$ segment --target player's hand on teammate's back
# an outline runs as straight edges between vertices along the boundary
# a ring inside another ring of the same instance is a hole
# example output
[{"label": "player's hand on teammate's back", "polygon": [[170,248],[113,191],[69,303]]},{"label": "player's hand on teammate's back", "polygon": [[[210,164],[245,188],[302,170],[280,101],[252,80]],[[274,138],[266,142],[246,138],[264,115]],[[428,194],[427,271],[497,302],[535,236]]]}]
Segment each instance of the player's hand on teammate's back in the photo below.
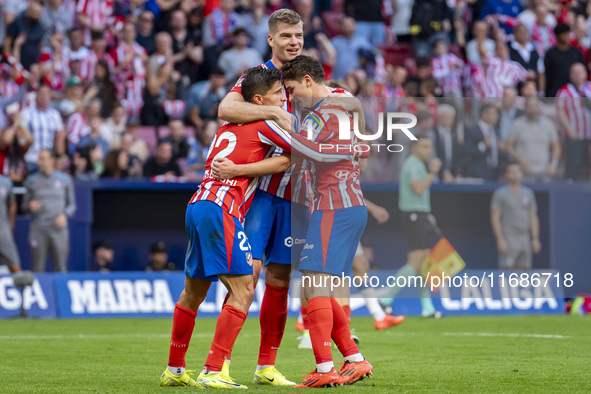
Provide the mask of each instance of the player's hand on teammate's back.
[{"label": "player's hand on teammate's back", "polygon": [[293,129],[294,120],[291,114],[281,108],[277,107],[276,115],[275,115],[274,119],[279,126],[283,129],[292,132],[297,131]]},{"label": "player's hand on teammate's back", "polygon": [[429,172],[433,174],[437,174],[441,168],[442,164],[441,160],[438,158],[436,157],[432,159],[431,160],[429,164]]},{"label": "player's hand on teammate's back", "polygon": [[212,177],[216,179],[230,179],[235,177],[239,175],[239,167],[230,160],[226,158],[222,158],[213,161],[211,168]]}]

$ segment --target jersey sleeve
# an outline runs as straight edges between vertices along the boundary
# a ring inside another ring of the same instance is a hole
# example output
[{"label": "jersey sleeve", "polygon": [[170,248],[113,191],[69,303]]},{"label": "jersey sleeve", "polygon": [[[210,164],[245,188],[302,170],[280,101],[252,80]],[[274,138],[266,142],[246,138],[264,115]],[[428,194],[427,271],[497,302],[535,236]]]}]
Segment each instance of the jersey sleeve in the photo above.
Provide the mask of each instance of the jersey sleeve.
[{"label": "jersey sleeve", "polygon": [[240,77],[234,86],[230,91],[231,92],[236,92],[242,95],[241,90],[241,86],[242,82],[246,76],[246,73]]},{"label": "jersey sleeve", "polygon": [[356,155],[353,146],[349,145],[319,144],[309,140],[304,136],[297,134],[291,134],[286,130],[282,129],[275,121],[264,121],[265,127],[259,127],[259,137],[261,142],[281,148],[286,151],[295,153],[307,159],[318,162],[334,162],[351,159]]}]

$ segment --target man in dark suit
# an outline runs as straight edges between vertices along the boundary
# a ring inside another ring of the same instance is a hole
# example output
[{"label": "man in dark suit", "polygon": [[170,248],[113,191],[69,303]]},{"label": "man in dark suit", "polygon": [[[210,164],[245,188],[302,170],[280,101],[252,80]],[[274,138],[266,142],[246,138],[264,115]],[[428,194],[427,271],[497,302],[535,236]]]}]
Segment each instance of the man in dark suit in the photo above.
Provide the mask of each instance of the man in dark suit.
[{"label": "man in dark suit", "polygon": [[464,149],[464,158],[466,166],[465,171],[465,177],[478,178],[486,180],[496,180],[499,161],[499,137],[495,125],[498,121],[499,115],[498,110],[494,105],[486,104],[481,107],[480,112],[480,118],[476,125],[475,125],[467,131]]},{"label": "man in dark suit", "polygon": [[543,72],[543,61],[540,61],[540,56],[532,43],[528,42],[528,31],[526,26],[522,24],[519,24],[514,27],[514,41],[511,42],[510,49],[510,59],[522,65],[527,70],[530,75],[530,78],[536,78],[538,73]]},{"label": "man in dark suit", "polygon": [[438,107],[438,119],[437,124],[434,129],[434,147],[436,157],[440,159],[442,163],[441,169],[438,174],[440,180],[445,183],[452,183],[457,175],[461,173],[459,166],[461,165],[461,156],[460,147],[458,143],[457,136],[454,126],[456,111],[451,105],[443,104]]}]

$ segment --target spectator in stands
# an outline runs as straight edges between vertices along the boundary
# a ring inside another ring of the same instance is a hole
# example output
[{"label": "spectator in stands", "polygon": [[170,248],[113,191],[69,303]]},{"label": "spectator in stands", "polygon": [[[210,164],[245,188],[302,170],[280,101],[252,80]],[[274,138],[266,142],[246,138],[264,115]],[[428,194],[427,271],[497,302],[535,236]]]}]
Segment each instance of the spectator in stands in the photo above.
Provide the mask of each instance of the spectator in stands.
[{"label": "spectator in stands", "polygon": [[22,204],[22,210],[31,214],[31,219],[29,233],[29,244],[31,248],[32,268],[33,272],[44,272],[46,267],[48,250],[50,252],[54,270],[58,272],[66,272],[69,247],[68,217],[74,216],[76,208],[73,185],[70,177],[65,173],[55,170],[55,162],[51,151],[44,148],[38,151],[38,158],[39,172],[28,177],[24,185],[26,189]]},{"label": "spectator in stands", "polygon": [[546,80],[545,93],[546,97],[555,97],[559,89],[569,83],[569,78],[571,66],[576,63],[580,63],[585,64],[582,53],[577,48],[570,46],[570,28],[567,24],[559,23],[554,30],[557,40],[556,46],[549,49],[545,55],[544,60]]},{"label": "spectator in stands", "polygon": [[22,182],[25,178],[27,174],[27,165],[25,159],[25,154],[33,142],[33,138],[30,132],[26,126],[21,123],[21,115],[15,113],[13,123],[7,126],[3,111],[0,111],[0,173],[6,176],[13,182]]},{"label": "spectator in stands", "polygon": [[439,40],[434,42],[434,56],[432,60],[432,69],[433,77],[437,80],[443,96],[461,98],[462,96],[462,86],[461,77],[464,66],[464,62],[455,55],[449,52],[448,43],[442,40]]},{"label": "spectator in stands", "polygon": [[501,100],[499,122],[498,128],[501,141],[506,142],[510,133],[510,129],[515,119],[523,115],[524,111],[516,106],[517,98],[516,89],[510,86],[506,86],[503,90],[503,96]]},{"label": "spectator in stands", "polygon": [[590,64],[591,50],[590,51],[591,42],[591,38],[587,34],[587,28],[583,19],[578,17],[575,22],[573,30],[574,36],[571,40],[570,45],[580,50],[587,66],[587,68]]},{"label": "spectator in stands", "polygon": [[121,149],[115,149],[108,152],[105,159],[105,165],[104,171],[101,177],[105,178],[118,179],[124,179],[128,177],[129,159],[127,152]]},{"label": "spectator in stands", "polygon": [[177,10],[172,13],[170,25],[171,26],[172,46],[174,57],[174,70],[179,72],[184,77],[180,80],[185,90],[190,86],[192,81],[196,80],[197,72],[200,65],[203,61],[203,49],[199,44],[198,37],[191,36],[187,27],[187,18],[185,13],[181,10]]},{"label": "spectator in stands", "polygon": [[82,147],[91,145],[95,145],[101,148],[104,156],[109,150],[109,144],[101,135],[101,126],[102,122],[98,116],[92,116],[88,121],[88,134],[82,137],[77,145],[77,146]]},{"label": "spectator in stands", "polygon": [[69,75],[75,75],[79,77],[84,81],[90,81],[91,73],[89,70],[89,65],[88,61],[90,57],[90,52],[88,48],[84,46],[84,39],[82,31],[79,27],[74,27],[68,31],[69,46],[65,46],[63,50],[63,59],[66,65],[70,65],[70,72],[72,66],[71,62],[80,61],[80,68],[79,73],[72,73]]},{"label": "spectator in stands", "polygon": [[127,169],[129,177],[142,177],[143,167],[142,162],[138,156],[134,153],[134,141],[134,136],[129,132],[124,132],[121,137],[121,150],[127,154],[128,158],[128,167]]},{"label": "spectator in stands", "polygon": [[[39,22],[41,17],[42,9],[42,5],[36,1],[31,1],[26,11],[17,16],[12,23],[8,26],[3,45],[3,53],[13,53],[24,67],[28,68],[39,59],[40,53],[40,49],[43,36],[43,28]],[[20,35],[23,42],[18,54],[12,51],[14,42]]]},{"label": "spectator in stands", "polygon": [[385,34],[386,28],[382,14],[382,0],[370,0],[361,2],[352,0],[345,0],[345,14],[355,19],[358,35],[366,39],[372,46],[377,47],[383,45],[385,41]]},{"label": "spectator in stands", "polygon": [[34,107],[27,107],[22,110],[20,116],[20,121],[21,125],[30,127],[29,131],[33,137],[33,143],[25,155],[25,159],[30,172],[34,171],[38,168],[37,163],[40,151],[44,149],[52,150],[59,155],[65,153],[65,131],[61,116],[58,111],[49,106],[51,98],[50,88],[46,85],[43,85],[38,88]]},{"label": "spectator in stands", "polygon": [[525,107],[525,115],[515,119],[511,126],[511,131],[507,143],[507,151],[520,165],[525,175],[524,179],[528,182],[549,181],[555,176],[560,158],[560,141],[559,143],[556,127],[551,120],[541,115],[540,102],[536,97],[531,97],[526,100]]},{"label": "spectator in stands", "polygon": [[498,122],[498,111],[496,107],[490,104],[486,104],[481,107],[480,112],[480,118],[477,124],[467,130],[465,138],[464,151],[464,159],[466,160],[465,177],[482,179],[487,180],[493,180],[497,178],[497,169],[499,161],[499,139],[494,125]]},{"label": "spectator in stands", "polygon": [[196,135],[201,139],[202,132],[207,123],[217,119],[218,105],[224,97],[226,93],[224,86],[226,81],[224,71],[220,68],[216,67],[212,71],[207,81],[202,81],[195,84],[189,89],[186,99],[186,120],[196,128]]},{"label": "spectator in stands", "polygon": [[494,192],[491,202],[491,225],[496,239],[498,254],[498,268],[502,270],[512,269],[523,270],[532,269],[532,251],[537,254],[541,248],[539,237],[539,220],[537,214],[537,206],[535,196],[532,190],[521,184],[522,174],[520,166],[516,163],[508,165],[506,173],[507,185],[501,187]]},{"label": "spectator in stands", "polygon": [[47,38],[55,32],[59,32],[64,36],[71,27],[72,27],[73,21],[67,11],[67,3],[63,0],[47,0],[43,7],[40,19],[40,23],[43,29],[43,33],[45,44],[48,44]]},{"label": "spectator in stands", "polygon": [[234,29],[238,27],[244,26],[240,16],[234,11],[236,4],[235,0],[220,0],[220,8],[215,9],[204,19],[202,28],[203,34],[202,39],[202,43],[204,50],[204,67],[207,72],[217,64],[218,58],[222,51],[224,46],[229,43],[230,36]]},{"label": "spectator in stands", "polygon": [[111,112],[111,116],[104,122],[103,127],[105,131],[105,136],[108,141],[107,136],[112,136],[110,144],[113,146],[120,146],[121,142],[121,137],[122,133],[126,131],[127,121],[125,108],[119,103],[115,103],[113,108]]},{"label": "spectator in stands", "polygon": [[413,52],[415,57],[430,57],[432,52],[432,46],[435,41],[440,40],[449,41],[449,36],[448,34],[451,29],[450,19],[452,15],[451,9],[448,6],[446,0],[426,0],[422,1],[414,1],[410,22],[410,32],[412,39]]},{"label": "spectator in stands", "polygon": [[59,102],[58,109],[64,117],[68,117],[74,113],[83,111],[84,107],[90,100],[94,99],[98,92],[98,87],[91,85],[85,92],[83,81],[78,76],[74,75],[67,80],[66,87],[66,93],[64,98]]},{"label": "spectator in stands", "polygon": [[246,29],[242,28],[236,28],[233,33],[233,40],[232,47],[221,53],[218,61],[218,65],[225,73],[226,81],[237,81],[243,73],[248,69],[263,63],[261,55],[254,49],[249,47],[250,38]]},{"label": "spectator in stands", "polygon": [[415,62],[416,64],[416,71],[415,75],[413,75],[407,78],[407,81],[411,81],[419,85],[425,80],[432,76],[431,61],[429,57],[417,57]]},{"label": "spectator in stands", "polygon": [[[100,99],[101,107],[100,118],[108,118],[117,103],[117,90],[115,85],[112,80],[109,64],[104,60],[99,60],[96,64],[94,74],[94,79],[93,83],[98,92],[96,96],[99,101]],[[108,139],[109,143],[112,139]]]},{"label": "spectator in stands", "polygon": [[522,24],[518,24],[514,29],[514,39],[511,43],[510,48],[510,60],[518,63],[533,76],[535,75],[536,79],[538,78],[538,73],[543,73],[544,71],[543,60],[538,53],[538,52],[532,43],[528,42],[528,35],[527,28]]},{"label": "spectator in stands", "polygon": [[145,140],[138,136],[139,128],[139,124],[136,120],[130,119],[127,123],[126,132],[122,136],[121,145],[114,145],[114,148],[124,147],[126,142],[124,139],[125,134],[130,134],[127,138],[131,139],[131,143],[128,152],[138,157],[141,162],[143,162],[148,158],[149,152],[148,146]]},{"label": "spectator in stands", "polygon": [[114,252],[111,242],[107,239],[104,239],[93,243],[92,247],[93,253],[93,259],[90,266],[90,271],[109,272],[113,270]]},{"label": "spectator in stands", "polygon": [[145,10],[140,13],[138,18],[137,27],[137,31],[136,42],[142,46],[150,57],[156,50],[155,45],[154,19],[154,14],[149,10]]},{"label": "spectator in stands", "polygon": [[517,21],[517,16],[524,10],[519,0],[488,0],[481,9],[480,15],[480,19],[484,19],[486,18],[496,25],[503,29],[507,35],[511,34],[512,32],[511,26],[515,25]]},{"label": "spectator in stands", "polygon": [[519,83],[518,82],[517,89],[520,97],[537,97],[538,91],[538,86],[535,81],[531,80],[527,80]]},{"label": "spectator in stands", "polygon": [[8,266],[10,272],[16,272],[20,271],[20,260],[17,248],[14,239],[14,228],[17,211],[17,205],[16,198],[13,191],[13,182],[6,176],[0,175],[0,262],[0,266],[4,265]]},{"label": "spectator in stands", "polygon": [[171,120],[168,125],[169,127],[170,134],[163,139],[164,142],[169,142],[172,146],[172,156],[174,160],[187,158],[189,152],[191,148],[191,142],[185,134],[185,130],[183,122],[180,120]]},{"label": "spectator in stands", "polygon": [[70,170],[70,174],[76,181],[90,181],[98,179],[98,175],[95,170],[95,166],[91,156],[92,151],[97,148],[95,145],[88,145],[83,147],[77,147],[72,156]]},{"label": "spectator in stands", "polygon": [[[519,22],[525,25],[528,30],[528,34],[531,34],[533,26],[536,21],[536,11],[538,4],[543,4],[548,7],[557,8],[553,4],[546,0],[530,0],[528,3],[528,8],[519,14],[518,17]],[[556,18],[552,12],[555,11],[551,9],[547,14],[544,24],[548,26],[552,29],[556,26],[557,23]]]},{"label": "spectator in stands", "polygon": [[341,35],[334,38],[331,41],[337,53],[337,57],[333,71],[333,79],[342,79],[352,70],[360,67],[358,56],[353,55],[358,53],[359,49],[365,48],[368,49],[373,49],[369,41],[368,41],[363,37],[356,34],[356,27],[355,20],[349,16],[342,19],[341,28]]},{"label": "spectator in stands", "polygon": [[532,25],[530,34],[532,43],[539,53],[541,58],[543,59],[546,52],[557,43],[557,39],[553,30],[556,24],[549,24],[547,17],[549,13],[547,7],[544,3],[538,3],[535,8],[536,19]]},{"label": "spectator in stands", "polygon": [[205,166],[209,149],[211,142],[215,136],[219,125],[223,121],[219,120],[216,122],[210,122],[204,129],[199,140],[198,138],[191,147],[187,160],[188,167],[190,172],[199,172],[203,173]]},{"label": "spectator in stands", "polygon": [[434,144],[433,144],[435,156],[441,160],[442,165],[438,175],[440,180],[445,183],[452,183],[457,175],[461,172],[460,168],[461,164],[461,156],[460,147],[454,125],[455,121],[456,111],[453,106],[446,104],[438,106],[437,123],[434,128]]},{"label": "spectator in stands", "polygon": [[146,87],[144,95],[145,101],[141,113],[142,123],[146,125],[159,126],[166,124],[168,120],[163,105],[167,97],[169,88],[172,81],[172,76],[174,69],[174,61],[172,49],[172,38],[169,33],[161,32],[156,35],[156,52],[149,58],[147,70]]},{"label": "spectator in stands", "polygon": [[82,72],[82,79],[89,83],[95,79],[96,79],[96,65],[102,61],[107,64],[107,68],[109,72],[109,78],[111,74],[111,70],[115,68],[115,61],[107,51],[107,41],[104,32],[93,32],[91,36],[92,40],[90,50],[88,54],[88,59],[84,62],[84,66]]},{"label": "spectator in stands", "polygon": [[466,56],[469,63],[482,66],[482,60],[479,48],[483,48],[485,53],[490,56],[494,55],[495,49],[495,41],[488,37],[488,31],[489,27],[487,21],[475,21],[473,27],[473,36],[475,37],[466,44]]},{"label": "spectator in stands", "polygon": [[181,177],[181,171],[178,165],[172,155],[172,144],[169,142],[162,141],[158,143],[155,155],[148,159],[143,168],[143,175],[148,178],[160,175]]},{"label": "spectator in stands", "polygon": [[90,122],[92,119],[100,116],[101,106],[100,100],[96,99],[86,102],[83,111],[72,114],[69,118],[67,125],[67,136],[70,147],[69,151],[73,152],[76,146],[80,143],[82,139],[90,133]]},{"label": "spectator in stands", "polygon": [[143,47],[135,42],[136,34],[135,27],[131,22],[127,22],[123,27],[118,45],[112,53],[115,65],[114,74],[116,82],[122,86],[123,96],[122,103],[131,117],[138,117],[143,105],[143,90],[146,83],[146,70],[144,66],[147,59],[147,55]]},{"label": "spectator in stands", "polygon": [[408,75],[406,68],[399,66],[391,66],[387,68],[388,76],[384,93],[384,97],[400,98],[404,96],[403,87],[405,82]]},{"label": "spectator in stands", "polygon": [[484,80],[481,87],[482,93],[482,97],[502,97],[503,90],[505,86],[515,86],[520,81],[526,80],[528,77],[535,78],[533,73],[529,74],[520,64],[509,59],[509,51],[505,42],[501,41],[497,41],[495,48],[495,56],[487,56],[485,50],[482,46],[479,48],[481,57],[484,65]]},{"label": "spectator in stands", "polygon": [[[251,7],[251,12],[242,16],[243,25],[248,31],[252,39],[252,47],[257,50],[260,55],[264,58],[269,58],[268,54],[270,50],[267,40],[268,33],[268,24],[269,16],[266,12],[266,0],[252,0]],[[310,0],[297,1],[296,7],[299,7],[300,3],[309,2]]]},{"label": "spectator in stands", "polygon": [[318,43],[315,36],[319,33],[325,33],[322,22],[322,19],[316,14],[314,9],[315,7],[314,1],[310,0],[297,0],[294,10],[301,16],[304,28],[304,49],[318,48]]},{"label": "spectator in stands", "polygon": [[574,63],[570,69],[570,82],[562,87],[558,92],[556,100],[557,115],[563,128],[566,130],[565,149],[566,166],[565,171],[565,175],[567,179],[576,180],[580,166],[591,139],[591,112],[589,109],[589,98],[591,98],[591,82],[587,81],[587,72],[583,63]]},{"label": "spectator in stands", "polygon": [[104,31],[105,27],[109,25],[109,21],[114,9],[114,2],[109,0],[78,0],[76,8],[77,25],[80,25],[83,29],[84,44],[90,47],[91,37],[91,33],[94,31]]},{"label": "spectator in stands", "polygon": [[28,2],[20,0],[5,0],[3,4],[3,8],[4,26],[5,29],[12,24],[15,20],[17,16],[18,16],[28,8]]},{"label": "spectator in stands", "polygon": [[149,253],[149,263],[145,270],[150,272],[153,271],[166,271],[175,269],[175,264],[168,261],[168,255],[165,243],[162,241],[150,245]]},{"label": "spectator in stands", "polygon": [[411,37],[410,34],[410,21],[414,0],[396,0],[392,2],[393,14],[391,20],[390,26],[393,34],[395,34],[397,42],[410,42]]}]

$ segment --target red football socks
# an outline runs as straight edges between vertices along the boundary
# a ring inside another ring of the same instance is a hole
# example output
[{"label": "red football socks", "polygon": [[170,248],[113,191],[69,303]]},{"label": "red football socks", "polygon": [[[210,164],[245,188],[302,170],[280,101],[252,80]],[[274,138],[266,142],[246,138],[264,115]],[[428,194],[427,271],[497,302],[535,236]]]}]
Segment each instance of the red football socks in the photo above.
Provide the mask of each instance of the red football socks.
[{"label": "red football socks", "polygon": [[301,306],[301,312],[304,329],[307,330],[309,329],[308,324],[309,326],[308,317],[308,307],[306,306]]},{"label": "red football socks", "polygon": [[333,329],[333,315],[331,298],[320,297],[310,299],[308,303],[308,319],[310,336],[317,365],[327,362],[332,362],[331,339],[331,333]]},{"label": "red football socks", "polygon": [[258,365],[275,365],[276,355],[282,339],[284,332],[288,310],[288,298],[289,288],[282,288],[276,287],[266,284],[265,291],[260,312],[261,341],[259,351]]},{"label": "red football socks", "polygon": [[240,310],[226,303],[223,307],[217,321],[215,335],[205,364],[205,368],[210,371],[221,371],[223,366],[224,360],[231,360],[231,354],[233,346],[246,318],[246,314]]},{"label": "red football socks", "polygon": [[333,327],[332,328],[331,337],[344,357],[359,353],[359,351],[355,343],[351,337],[351,333],[349,327],[349,321],[343,309],[334,298],[330,298],[332,306]]},{"label": "red football socks", "polygon": [[344,305],[343,307],[342,305],[342,310],[343,310],[350,324],[351,318],[351,310],[350,305]]},{"label": "red football socks", "polygon": [[173,325],[170,346],[168,366],[185,368],[185,357],[190,341],[195,324],[196,312],[183,307],[177,303],[175,306],[173,317]]}]

